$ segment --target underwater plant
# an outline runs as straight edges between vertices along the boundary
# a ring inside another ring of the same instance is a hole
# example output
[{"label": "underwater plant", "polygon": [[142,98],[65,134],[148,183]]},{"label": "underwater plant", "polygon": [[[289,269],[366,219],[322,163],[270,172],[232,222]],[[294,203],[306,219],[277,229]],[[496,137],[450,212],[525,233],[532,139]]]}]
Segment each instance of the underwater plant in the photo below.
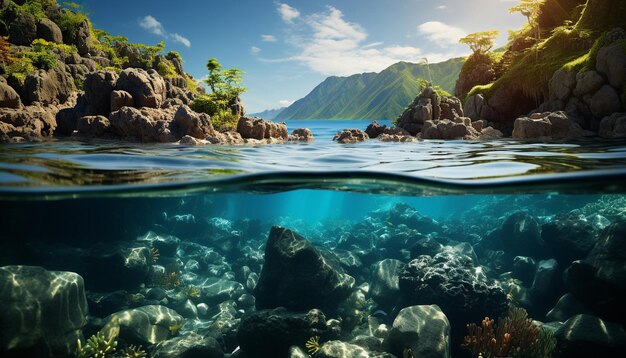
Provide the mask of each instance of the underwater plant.
[{"label": "underwater plant", "polygon": [[177,264],[172,264],[165,267],[165,272],[161,271],[156,271],[152,273],[151,278],[151,285],[156,286],[162,287],[166,289],[172,289],[180,287],[181,283],[179,272],[179,268]]},{"label": "underwater plant", "polygon": [[183,326],[184,325],[183,322],[179,322],[169,326],[168,329],[170,332],[170,334],[174,336],[174,335],[178,334],[178,333]]},{"label": "underwater plant", "polygon": [[159,249],[155,248],[151,249],[151,258],[153,263],[156,263],[158,260],[160,256],[160,254]]},{"label": "underwater plant", "polygon": [[523,308],[512,308],[506,317],[502,318],[497,325],[493,319],[485,317],[480,326],[473,323],[467,325],[468,334],[464,339],[463,347],[469,350],[475,355],[487,358],[505,357],[541,358],[550,357],[556,346],[556,341],[551,332],[534,324]]},{"label": "underwater plant", "polygon": [[130,345],[130,346],[126,348],[123,352],[121,357],[124,358],[146,358],[147,354],[145,350],[143,349],[141,345],[139,346]]},{"label": "underwater plant", "polygon": [[105,358],[114,357],[116,352],[117,341],[115,340],[116,336],[111,336],[108,340],[102,332],[100,332],[90,337],[86,342],[84,346],[79,338],[77,341],[76,358]]},{"label": "underwater plant", "polygon": [[414,356],[411,348],[405,348],[403,351],[403,358],[414,358]]},{"label": "underwater plant", "polygon": [[201,295],[201,291],[199,288],[192,285],[190,285],[185,289],[185,293],[188,298],[199,298]]},{"label": "underwater plant", "polygon": [[313,336],[306,342],[305,346],[309,354],[313,355],[319,351],[320,349],[319,336]]}]

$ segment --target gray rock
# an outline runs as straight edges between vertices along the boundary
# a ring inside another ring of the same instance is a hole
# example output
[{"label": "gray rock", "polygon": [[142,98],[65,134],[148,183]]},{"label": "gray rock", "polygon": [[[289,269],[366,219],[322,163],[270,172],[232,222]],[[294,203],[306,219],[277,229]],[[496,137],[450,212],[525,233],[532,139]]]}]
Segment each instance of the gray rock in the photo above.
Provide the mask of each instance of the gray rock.
[{"label": "gray rock", "polygon": [[604,117],[620,111],[622,107],[619,94],[614,88],[608,85],[604,85],[601,89],[596,92],[591,99],[590,106],[591,111],[595,118],[602,118]]},{"label": "gray rock", "polygon": [[63,42],[63,38],[61,30],[56,23],[47,18],[44,18],[38,21],[37,28],[37,37],[53,43],[62,44]]},{"label": "gray rock", "polygon": [[622,88],[626,83],[626,50],[625,52],[621,43],[615,43],[614,44],[600,48],[596,60],[596,67],[597,71],[605,75],[613,87],[618,88]]},{"label": "gray rock", "polygon": [[385,259],[374,264],[372,268],[372,277],[369,291],[375,301],[384,306],[388,306],[397,300],[400,291],[399,286],[399,274],[405,265],[406,264],[398,260],[392,259]]},{"label": "gray rock", "polygon": [[352,128],[354,129],[345,129],[339,132],[333,137],[333,141],[336,141],[340,143],[347,144],[351,144],[364,141],[370,138],[363,130]]},{"label": "gray rock", "polygon": [[616,357],[621,356],[626,348],[626,330],[618,324],[606,321],[594,316],[585,314],[582,314],[571,317],[554,333],[557,340],[557,351],[554,356],[558,358],[563,357]]},{"label": "gray rock", "polygon": [[290,230],[275,225],[270,232],[265,251],[265,262],[257,285],[255,289],[256,305],[258,309],[280,307],[285,307],[296,310],[316,308],[334,310],[341,301],[348,297],[355,282],[354,278],[344,273],[340,265],[328,256],[324,256],[309,242],[301,236]]},{"label": "gray rock", "polygon": [[173,142],[174,138],[168,127],[168,121],[164,119],[155,119],[151,117],[151,113],[130,107],[124,107],[119,110],[110,114],[109,119],[113,133],[123,138],[133,138],[142,142]]},{"label": "gray rock", "polygon": [[557,112],[534,113],[529,117],[520,117],[515,120],[512,136],[519,139],[557,139],[576,138],[581,137],[587,134],[576,121],[570,118],[565,112],[561,111]]},{"label": "gray rock", "polygon": [[278,122],[267,121],[256,117],[241,117],[238,122],[237,127],[237,132],[245,139],[255,139],[259,140],[266,139],[272,139],[287,140],[289,137],[286,124],[283,122],[278,123]]},{"label": "gray rock", "polygon": [[210,277],[196,283],[196,286],[202,291],[201,300],[210,305],[215,305],[231,299],[236,299],[245,293],[244,286],[240,283],[235,281],[219,278]]},{"label": "gray rock", "polygon": [[476,94],[469,97],[466,101],[464,105],[464,115],[474,120],[481,120],[479,119],[492,120],[497,119],[497,114],[493,108],[489,105],[487,101],[482,94]]},{"label": "gray rock", "polygon": [[51,136],[56,128],[56,121],[53,112],[44,108],[36,106],[28,106],[18,109],[4,108],[0,108],[0,135],[4,135],[8,137],[20,137],[24,139],[35,140]]},{"label": "gray rock", "polygon": [[78,52],[81,56],[85,56],[91,52],[91,33],[88,20],[84,20],[81,24],[76,31],[75,37],[76,41],[75,45],[76,45]]},{"label": "gray rock", "polygon": [[529,292],[536,309],[542,312],[546,312],[552,306],[562,293],[563,288],[562,273],[562,269],[554,258],[547,260],[542,260],[538,263],[532,285]]},{"label": "gray rock", "polygon": [[146,71],[142,69],[134,68],[126,68],[120,75],[115,88],[117,90],[122,90],[130,93],[134,100],[135,106],[139,108],[143,107],[160,108],[166,98],[166,86],[164,80],[156,71],[152,70]]},{"label": "gray rock", "polygon": [[567,293],[560,298],[552,309],[548,312],[546,316],[546,320],[551,321],[556,321],[565,322],[570,318],[575,315],[582,314],[589,314],[593,315],[594,313],[579,300],[575,296],[570,293]]},{"label": "gray rock", "polygon": [[158,343],[166,340],[170,338],[176,333],[172,328],[177,326],[183,323],[183,317],[174,311],[164,306],[156,305],[150,305],[114,313],[108,317],[105,322],[110,322],[115,319],[119,320],[120,330],[120,338],[132,342],[139,342],[144,345],[149,345]]},{"label": "gray rock", "polygon": [[447,119],[443,120],[437,121],[426,121],[422,129],[421,134],[421,139],[463,139],[470,134],[470,128],[463,123],[457,123]]},{"label": "gray rock", "polygon": [[296,142],[310,142],[314,140],[314,138],[313,134],[311,130],[307,128],[296,128],[298,129],[294,129],[289,137],[289,141]]},{"label": "gray rock", "polygon": [[115,72],[109,71],[97,71],[87,75],[84,82],[84,96],[89,113],[95,115],[101,115],[108,116],[111,112],[111,93],[114,89],[119,76]]},{"label": "gray rock", "polygon": [[602,87],[605,83],[604,77],[597,72],[592,70],[592,71],[583,72],[576,75],[576,86],[573,92],[574,96],[578,97],[582,97],[587,94],[594,93]]},{"label": "gray rock", "polygon": [[462,104],[458,98],[454,97],[442,97],[441,100],[439,107],[440,107],[440,112],[439,119],[448,119],[453,120],[458,117],[463,117],[464,115]]},{"label": "gray rock", "polygon": [[24,82],[23,93],[20,95],[26,104],[31,104],[34,102],[38,102],[44,105],[57,104],[62,104],[66,102],[75,90],[74,82],[72,77],[65,69],[63,65],[57,68],[48,70],[39,70],[35,73],[27,76]]},{"label": "gray rock", "polygon": [[99,138],[104,136],[109,133],[110,127],[110,123],[107,117],[101,116],[84,116],[79,119],[77,123],[77,127],[78,135],[83,137],[94,138]]},{"label": "gray rock", "polygon": [[373,122],[369,124],[365,131],[365,133],[367,133],[370,138],[377,138],[378,136],[384,132],[387,127],[386,125],[380,125],[377,121],[373,121]]},{"label": "gray rock", "polygon": [[123,107],[134,107],[134,102],[133,98],[131,94],[125,91],[119,90],[115,90],[110,93],[110,111],[112,112],[117,111]]},{"label": "gray rock", "polygon": [[532,283],[535,273],[536,267],[536,263],[534,259],[530,257],[522,256],[516,256],[513,261],[513,268],[512,272],[514,277],[522,281],[527,284]]},{"label": "gray rock", "polygon": [[223,358],[224,354],[219,344],[215,338],[211,337],[204,337],[194,332],[192,332],[184,336],[174,338],[160,343],[154,348],[154,352],[150,357],[157,358]]},{"label": "gray rock", "polygon": [[30,46],[33,41],[37,38],[37,25],[34,17],[26,12],[22,12],[10,25],[9,32],[9,42],[16,45],[21,46]]},{"label": "gray rock", "polygon": [[350,357],[359,358],[363,357],[374,358],[392,358],[396,357],[388,353],[380,352],[372,352],[358,345],[337,340],[334,340],[323,343],[320,349],[315,355],[316,357],[327,358],[339,358]]},{"label": "gray rock", "polygon": [[562,70],[557,70],[551,79],[549,86],[549,92],[552,97],[560,100],[565,101],[569,98],[573,90],[577,84],[576,77],[576,73],[574,72]]},{"label": "gray rock", "polygon": [[597,239],[596,233],[594,227],[585,218],[573,213],[556,217],[551,221],[543,225],[541,235],[543,240],[553,253],[552,255],[558,260],[560,264],[566,267],[570,265],[574,260],[584,259],[594,246]]},{"label": "gray rock", "polygon": [[6,80],[2,77],[0,81],[0,107],[12,108],[16,109],[21,107],[21,102],[20,98],[18,94],[12,87],[7,84]]},{"label": "gray rock", "polygon": [[626,138],[626,113],[615,113],[611,115],[602,119],[599,126],[598,133],[599,136],[605,138]]},{"label": "gray rock", "polygon": [[393,326],[386,341],[389,351],[397,357],[403,357],[405,348],[410,348],[414,357],[435,358],[450,358],[450,324],[446,316],[437,305],[421,305],[403,308],[398,314],[393,323]]},{"label": "gray rock", "polygon": [[217,134],[212,125],[210,118],[207,114],[194,112],[187,105],[181,105],[177,110],[174,116],[174,118],[170,126],[170,129],[175,138],[179,139],[186,135],[199,139],[204,139],[210,136],[214,136]]},{"label": "gray rock", "polygon": [[70,272],[48,271],[40,267],[26,266],[0,266],[0,300],[2,307],[0,314],[0,356],[69,356],[74,352],[77,339],[82,337],[82,328],[87,324],[87,301],[82,277],[75,273]]}]

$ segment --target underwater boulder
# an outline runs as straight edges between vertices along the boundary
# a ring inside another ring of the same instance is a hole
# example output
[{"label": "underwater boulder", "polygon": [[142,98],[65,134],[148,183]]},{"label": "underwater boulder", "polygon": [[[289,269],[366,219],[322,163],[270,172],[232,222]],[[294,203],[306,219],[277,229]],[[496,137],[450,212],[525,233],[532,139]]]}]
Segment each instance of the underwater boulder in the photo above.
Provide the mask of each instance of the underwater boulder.
[{"label": "underwater boulder", "polygon": [[597,238],[593,225],[584,218],[574,214],[570,214],[558,217],[542,226],[541,235],[543,240],[551,250],[553,255],[561,265],[566,266],[579,259],[584,259],[591,250],[596,242]]},{"label": "underwater boulder", "polygon": [[326,323],[326,318],[322,311],[315,309],[305,313],[297,313],[289,312],[283,308],[268,310],[262,310],[249,314],[243,318],[237,332],[237,340],[244,354],[254,357],[285,357],[290,347],[294,345],[303,346],[311,338],[317,336],[325,340],[330,332]]},{"label": "underwater boulder", "polygon": [[315,308],[334,310],[341,301],[348,297],[355,282],[354,278],[345,273],[338,262],[328,255],[324,255],[308,241],[298,234],[286,228],[275,226],[271,228],[265,251],[265,263],[255,289],[256,305],[257,309],[284,307],[295,310],[303,310]]},{"label": "underwater boulder", "polygon": [[526,256],[538,259],[546,258],[545,245],[541,237],[540,226],[536,219],[526,212],[520,211],[514,213],[507,217],[500,227],[488,234],[481,242],[481,246],[487,249],[498,250],[504,250],[507,256],[511,258],[518,256]]},{"label": "underwater boulder", "polygon": [[440,232],[441,228],[438,222],[420,213],[411,206],[404,204],[396,204],[388,213],[388,222],[395,226],[402,224],[406,225],[410,229],[414,229],[423,234],[427,234],[433,232]]},{"label": "underwater boulder", "polygon": [[182,326],[184,318],[173,310],[161,305],[149,305],[141,307],[117,312],[107,317],[106,322],[118,320],[120,328],[120,338],[130,342],[136,342],[145,345],[155,344],[166,340],[175,334]]},{"label": "underwater boulder", "polygon": [[562,322],[566,321],[570,318],[575,315],[581,314],[585,314],[596,315],[571,293],[566,293],[559,299],[555,305],[546,315],[546,321],[558,321]]},{"label": "underwater boulder", "polygon": [[450,324],[446,316],[437,305],[417,305],[403,308],[398,314],[395,319],[391,330],[385,343],[388,347],[388,351],[398,357],[406,357],[406,350],[409,349],[414,357],[428,358],[450,358]]},{"label": "underwater boulder", "polygon": [[393,358],[396,356],[382,352],[372,352],[358,345],[337,340],[332,340],[322,344],[319,350],[315,353],[315,357],[326,358],[360,357],[383,358]]},{"label": "underwater boulder", "polygon": [[518,279],[527,284],[532,284],[534,277],[536,269],[536,264],[535,260],[529,257],[523,256],[516,256],[513,260],[513,267],[512,271],[513,277]]},{"label": "underwater boulder", "polygon": [[82,338],[82,328],[86,325],[88,310],[83,278],[74,272],[48,271],[41,267],[29,266],[0,266],[0,301],[2,305],[0,312],[0,357],[60,357],[69,356],[74,352],[77,339]]},{"label": "underwater boulder", "polygon": [[399,276],[400,272],[406,264],[401,261],[393,259],[385,259],[374,264],[372,268],[372,275],[369,292],[374,300],[381,305],[386,307],[393,304],[398,299],[398,295],[400,291],[399,286]]},{"label": "underwater boulder", "polygon": [[626,219],[619,219],[604,230],[587,258],[583,260],[574,261],[565,272],[565,282],[568,288],[573,294],[601,317],[626,324],[626,273]]},{"label": "underwater boulder", "polygon": [[557,340],[557,349],[554,355],[555,358],[600,357],[617,357],[622,356],[626,347],[626,330],[620,324],[605,321],[597,317],[586,314],[581,314],[570,318],[554,333]]},{"label": "underwater boulder", "polygon": [[529,291],[530,297],[532,298],[533,306],[531,310],[534,316],[544,315],[553,305],[558,299],[565,289],[562,277],[562,270],[557,261],[553,259],[548,260],[541,260],[537,265],[532,285]]},{"label": "underwater boulder", "polygon": [[211,337],[204,337],[194,332],[192,332],[184,336],[178,337],[159,343],[150,357],[157,358],[196,358],[200,357],[207,358],[223,358],[224,354],[219,344],[215,338]]}]

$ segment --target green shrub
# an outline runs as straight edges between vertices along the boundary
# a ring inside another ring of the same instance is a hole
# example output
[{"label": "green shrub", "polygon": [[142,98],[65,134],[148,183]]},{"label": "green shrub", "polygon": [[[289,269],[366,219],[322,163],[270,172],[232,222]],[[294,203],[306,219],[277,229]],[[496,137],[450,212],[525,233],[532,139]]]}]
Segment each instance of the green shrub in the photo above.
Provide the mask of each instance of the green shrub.
[{"label": "green shrub", "polygon": [[27,76],[36,72],[36,69],[33,65],[32,61],[29,57],[23,56],[17,58],[11,63],[6,67],[6,72],[9,77],[12,76],[17,79],[20,83],[24,83]]},{"label": "green shrub", "polygon": [[52,69],[57,67],[58,62],[57,61],[57,56],[49,50],[38,52],[33,51],[25,53],[26,57],[30,58],[32,64],[39,69],[48,70]]},{"label": "green shrub", "polygon": [[77,12],[66,10],[62,11],[56,21],[63,34],[64,41],[67,43],[76,43],[78,30],[87,19],[86,13]]},{"label": "green shrub", "polygon": [[201,95],[196,97],[190,106],[194,111],[207,114],[211,116],[211,121],[215,129],[222,131],[232,130],[236,129],[237,123],[240,117],[236,114],[233,114],[228,106],[228,102],[222,99],[218,99],[212,94],[205,95]]},{"label": "green shrub", "polygon": [[46,15],[42,1],[30,0],[21,5],[17,7],[17,11],[19,15],[24,16],[24,14],[28,14],[32,16],[38,20],[42,19],[46,17]]},{"label": "green shrub", "polygon": [[174,66],[170,61],[166,60],[162,60],[157,63],[156,69],[159,74],[165,78],[171,78],[178,77],[178,74]]},{"label": "green shrub", "polygon": [[62,44],[58,44],[53,42],[49,42],[43,39],[37,39],[32,42],[31,47],[32,47],[32,51],[37,52],[43,52],[47,51],[52,52],[56,51],[63,56],[68,56],[72,54],[77,52],[76,47],[72,45]]},{"label": "green shrub", "polygon": [[172,59],[176,58],[181,61],[182,61],[182,57],[181,57],[180,53],[179,53],[175,51],[169,51],[166,57],[171,60]]}]

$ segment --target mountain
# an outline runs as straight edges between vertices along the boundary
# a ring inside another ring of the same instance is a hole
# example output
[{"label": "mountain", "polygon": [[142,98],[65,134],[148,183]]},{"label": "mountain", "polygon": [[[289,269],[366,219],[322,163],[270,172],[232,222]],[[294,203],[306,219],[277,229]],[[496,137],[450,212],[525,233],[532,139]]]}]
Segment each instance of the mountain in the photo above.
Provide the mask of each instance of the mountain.
[{"label": "mountain", "polygon": [[249,116],[255,117],[259,117],[268,120],[273,120],[283,111],[288,107],[280,107],[282,108],[273,109],[269,109],[261,112],[249,114]]},{"label": "mountain", "polygon": [[[397,118],[419,93],[421,89],[417,79],[430,79],[428,65],[403,62],[399,62],[378,73],[368,73],[358,74],[347,77],[329,77],[316,87],[305,97],[295,102],[275,118],[280,120],[301,119],[390,119]],[[464,61],[464,58],[455,58],[447,61],[430,65],[430,70],[432,77],[432,82],[449,92],[453,92],[455,84]]]}]

